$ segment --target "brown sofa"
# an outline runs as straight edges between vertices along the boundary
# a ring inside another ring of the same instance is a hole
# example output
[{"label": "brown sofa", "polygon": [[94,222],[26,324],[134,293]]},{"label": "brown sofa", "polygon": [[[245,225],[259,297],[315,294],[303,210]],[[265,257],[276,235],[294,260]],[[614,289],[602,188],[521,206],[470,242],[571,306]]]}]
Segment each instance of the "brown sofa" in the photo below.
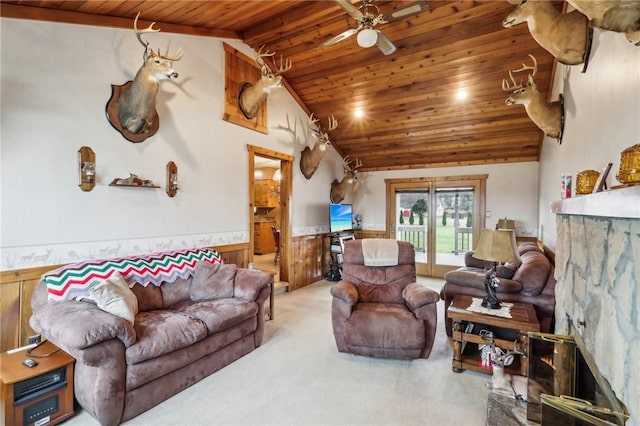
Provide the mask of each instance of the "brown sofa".
[{"label": "brown sofa", "polygon": [[343,260],[343,278],[330,290],[333,297],[332,306],[332,318],[333,332],[339,352],[373,357],[403,359],[428,358],[435,338],[437,319],[436,303],[439,299],[438,293],[416,283],[415,256],[414,247],[410,243],[398,241],[398,255],[397,266],[365,266],[362,245],[362,240],[345,241]]},{"label": "brown sofa", "polygon": [[[208,282],[202,285],[202,275],[198,277],[198,264],[195,276],[155,285],[133,285],[131,289],[137,299],[138,310],[133,324],[99,308],[95,302],[74,300],[56,301],[48,300],[47,286],[42,280],[35,290],[32,299],[33,314],[30,321],[32,328],[75,358],[75,395],[80,405],[103,425],[115,425],[134,417],[262,345],[265,318],[263,306],[270,293],[271,275],[260,271],[237,268],[233,265],[225,265],[226,277],[224,293],[207,300]],[[194,300],[193,282],[199,278],[198,297]]]},{"label": "brown sofa", "polygon": [[[496,290],[497,297],[503,302],[521,302],[530,303],[534,306],[541,328],[541,332],[552,332],[554,321],[555,297],[555,287],[554,266],[537,244],[530,242],[519,244],[518,250],[522,263],[515,271],[510,279],[504,277],[510,275],[502,271],[499,285]],[[448,308],[455,296],[460,294],[483,298],[486,293],[484,288],[485,268],[489,267],[485,262],[472,257],[473,251],[465,253],[465,266],[445,274],[445,283],[439,294],[445,303],[445,326],[447,334],[451,337],[451,327],[452,323],[447,316]],[[507,271],[508,267],[502,270]]]}]

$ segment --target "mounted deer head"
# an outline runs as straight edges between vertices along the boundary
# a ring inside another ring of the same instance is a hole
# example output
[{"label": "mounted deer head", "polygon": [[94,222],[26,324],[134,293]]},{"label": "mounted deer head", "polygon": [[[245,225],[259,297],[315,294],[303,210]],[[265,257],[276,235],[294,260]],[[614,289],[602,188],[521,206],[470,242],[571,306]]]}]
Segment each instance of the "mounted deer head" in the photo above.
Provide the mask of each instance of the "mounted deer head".
[{"label": "mounted deer head", "polygon": [[590,47],[590,38],[588,21],[584,15],[576,11],[565,14],[555,8],[551,1],[507,0],[512,4],[518,5],[502,22],[503,27],[507,28],[527,21],[531,35],[540,45],[562,63],[570,65],[580,64],[587,61],[589,55],[588,51]]},{"label": "mounted deer head", "polygon": [[[524,106],[529,117],[547,136],[555,138],[561,143],[564,124],[564,110],[562,96],[560,94],[560,101],[548,103],[543,96],[538,90],[533,78],[537,70],[537,63],[534,56],[530,54],[528,55],[533,60],[533,66],[527,66],[522,63],[522,68],[515,70],[510,70],[509,74],[512,84],[511,85],[503,78],[502,85],[503,90],[513,92],[511,96],[504,101],[506,105],[520,104]],[[526,84],[516,83],[513,73],[521,72],[528,70],[533,71],[528,75]]]},{"label": "mounted deer head", "polygon": [[635,0],[631,1],[607,0],[603,1],[593,0],[568,0],[569,3],[588,18],[591,26],[611,31],[624,33],[628,41],[636,46],[640,46],[640,1]]},{"label": "mounted deer head", "polygon": [[164,54],[160,54],[160,49],[156,52],[149,47],[149,42],[142,41],[142,34],[161,31],[153,28],[154,22],[145,29],[139,31],[136,24],[141,13],[138,13],[134,21],[134,31],[139,42],[144,46],[145,50],[143,57],[144,61],[129,88],[123,89],[117,102],[118,116],[120,124],[123,128],[134,134],[148,133],[151,128],[154,118],[157,114],[155,109],[156,99],[160,81],[177,78],[178,74],[172,67],[172,61],[179,61],[182,56],[180,49],[174,56],[169,56],[170,41]]},{"label": "mounted deer head", "polygon": [[[238,106],[247,119],[251,119],[255,118],[261,105],[267,98],[272,88],[282,87],[282,74],[288,71],[292,68],[292,64],[289,59],[285,60],[280,55],[279,65],[273,58],[276,52],[263,52],[264,46],[261,46],[256,55],[255,60],[261,70],[261,79],[254,84],[244,83],[240,90],[238,98]],[[272,59],[273,64],[276,70],[272,71],[264,60],[268,57]]]},{"label": "mounted deer head", "polygon": [[314,118],[312,112],[308,122],[309,131],[317,140],[314,144],[313,148],[305,147],[301,153],[300,164],[300,168],[302,173],[306,179],[311,179],[323,157],[327,147],[331,144],[328,133],[338,127],[338,123],[335,119],[333,115],[328,118],[328,127],[324,128],[318,125],[317,124],[319,120]]},{"label": "mounted deer head", "polygon": [[355,165],[351,166],[351,161],[346,155],[343,160],[344,176],[340,182],[335,178],[331,185],[330,196],[331,202],[335,204],[340,203],[344,199],[349,188],[353,185],[355,191],[358,178],[358,168],[362,166],[362,163],[357,158]]}]

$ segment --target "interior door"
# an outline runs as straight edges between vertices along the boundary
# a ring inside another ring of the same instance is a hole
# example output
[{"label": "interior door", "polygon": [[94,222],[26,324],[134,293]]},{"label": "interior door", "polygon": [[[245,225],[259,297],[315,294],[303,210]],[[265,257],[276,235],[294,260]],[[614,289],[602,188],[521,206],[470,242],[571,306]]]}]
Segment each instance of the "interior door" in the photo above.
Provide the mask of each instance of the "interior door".
[{"label": "interior door", "polygon": [[290,223],[290,200],[292,188],[293,171],[292,166],[293,160],[293,156],[286,154],[251,145],[247,145],[249,156],[249,161],[248,165],[249,173],[248,179],[249,197],[249,240],[248,257],[247,262],[253,262],[255,239],[255,230],[254,213],[256,212],[255,191],[255,166],[256,156],[272,159],[280,162],[280,168],[279,185],[276,191],[279,190],[278,205],[279,217],[277,221],[280,227],[279,242],[279,259],[278,263],[279,273],[279,280],[287,282],[293,277],[292,263],[290,258],[291,254],[289,248],[291,236]]}]

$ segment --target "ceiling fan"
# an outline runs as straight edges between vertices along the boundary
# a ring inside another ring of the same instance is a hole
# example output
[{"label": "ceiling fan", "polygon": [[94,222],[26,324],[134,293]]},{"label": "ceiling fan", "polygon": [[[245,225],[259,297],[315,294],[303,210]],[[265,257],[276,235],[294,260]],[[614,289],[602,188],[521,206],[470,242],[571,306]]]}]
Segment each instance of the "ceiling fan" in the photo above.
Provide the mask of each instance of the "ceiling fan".
[{"label": "ceiling fan", "polygon": [[423,11],[428,11],[428,5],[426,0],[419,1],[412,3],[405,7],[381,14],[377,6],[373,5],[373,0],[363,0],[361,7],[355,7],[350,0],[335,0],[350,16],[356,20],[357,28],[351,28],[339,34],[324,42],[322,46],[330,46],[357,34],[357,42],[359,46],[366,48],[371,47],[375,44],[381,50],[384,55],[391,55],[396,49],[392,42],[379,30],[373,28],[380,24],[384,24],[396,20],[417,14]]}]

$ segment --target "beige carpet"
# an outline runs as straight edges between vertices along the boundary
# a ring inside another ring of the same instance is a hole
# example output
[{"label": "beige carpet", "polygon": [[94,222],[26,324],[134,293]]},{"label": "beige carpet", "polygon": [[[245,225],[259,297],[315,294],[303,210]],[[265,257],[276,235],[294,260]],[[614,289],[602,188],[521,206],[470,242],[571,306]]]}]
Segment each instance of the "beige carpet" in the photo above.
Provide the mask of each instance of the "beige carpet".
[{"label": "beige carpet", "polygon": [[[304,288],[277,296],[275,303],[275,320],[267,322],[264,342],[261,347],[154,408],[129,421],[126,425],[404,425],[472,426],[485,424],[488,391],[484,385],[491,377],[472,372],[453,373],[451,369],[451,342],[447,339],[442,323],[442,302],[439,302],[438,333],[430,359],[409,361],[383,360],[338,353],[332,335],[330,316],[331,297],[329,291],[334,282],[321,281]],[[96,421],[86,412],[81,411],[64,425],[97,425]],[[428,287],[439,288],[442,280],[421,279]]]}]

